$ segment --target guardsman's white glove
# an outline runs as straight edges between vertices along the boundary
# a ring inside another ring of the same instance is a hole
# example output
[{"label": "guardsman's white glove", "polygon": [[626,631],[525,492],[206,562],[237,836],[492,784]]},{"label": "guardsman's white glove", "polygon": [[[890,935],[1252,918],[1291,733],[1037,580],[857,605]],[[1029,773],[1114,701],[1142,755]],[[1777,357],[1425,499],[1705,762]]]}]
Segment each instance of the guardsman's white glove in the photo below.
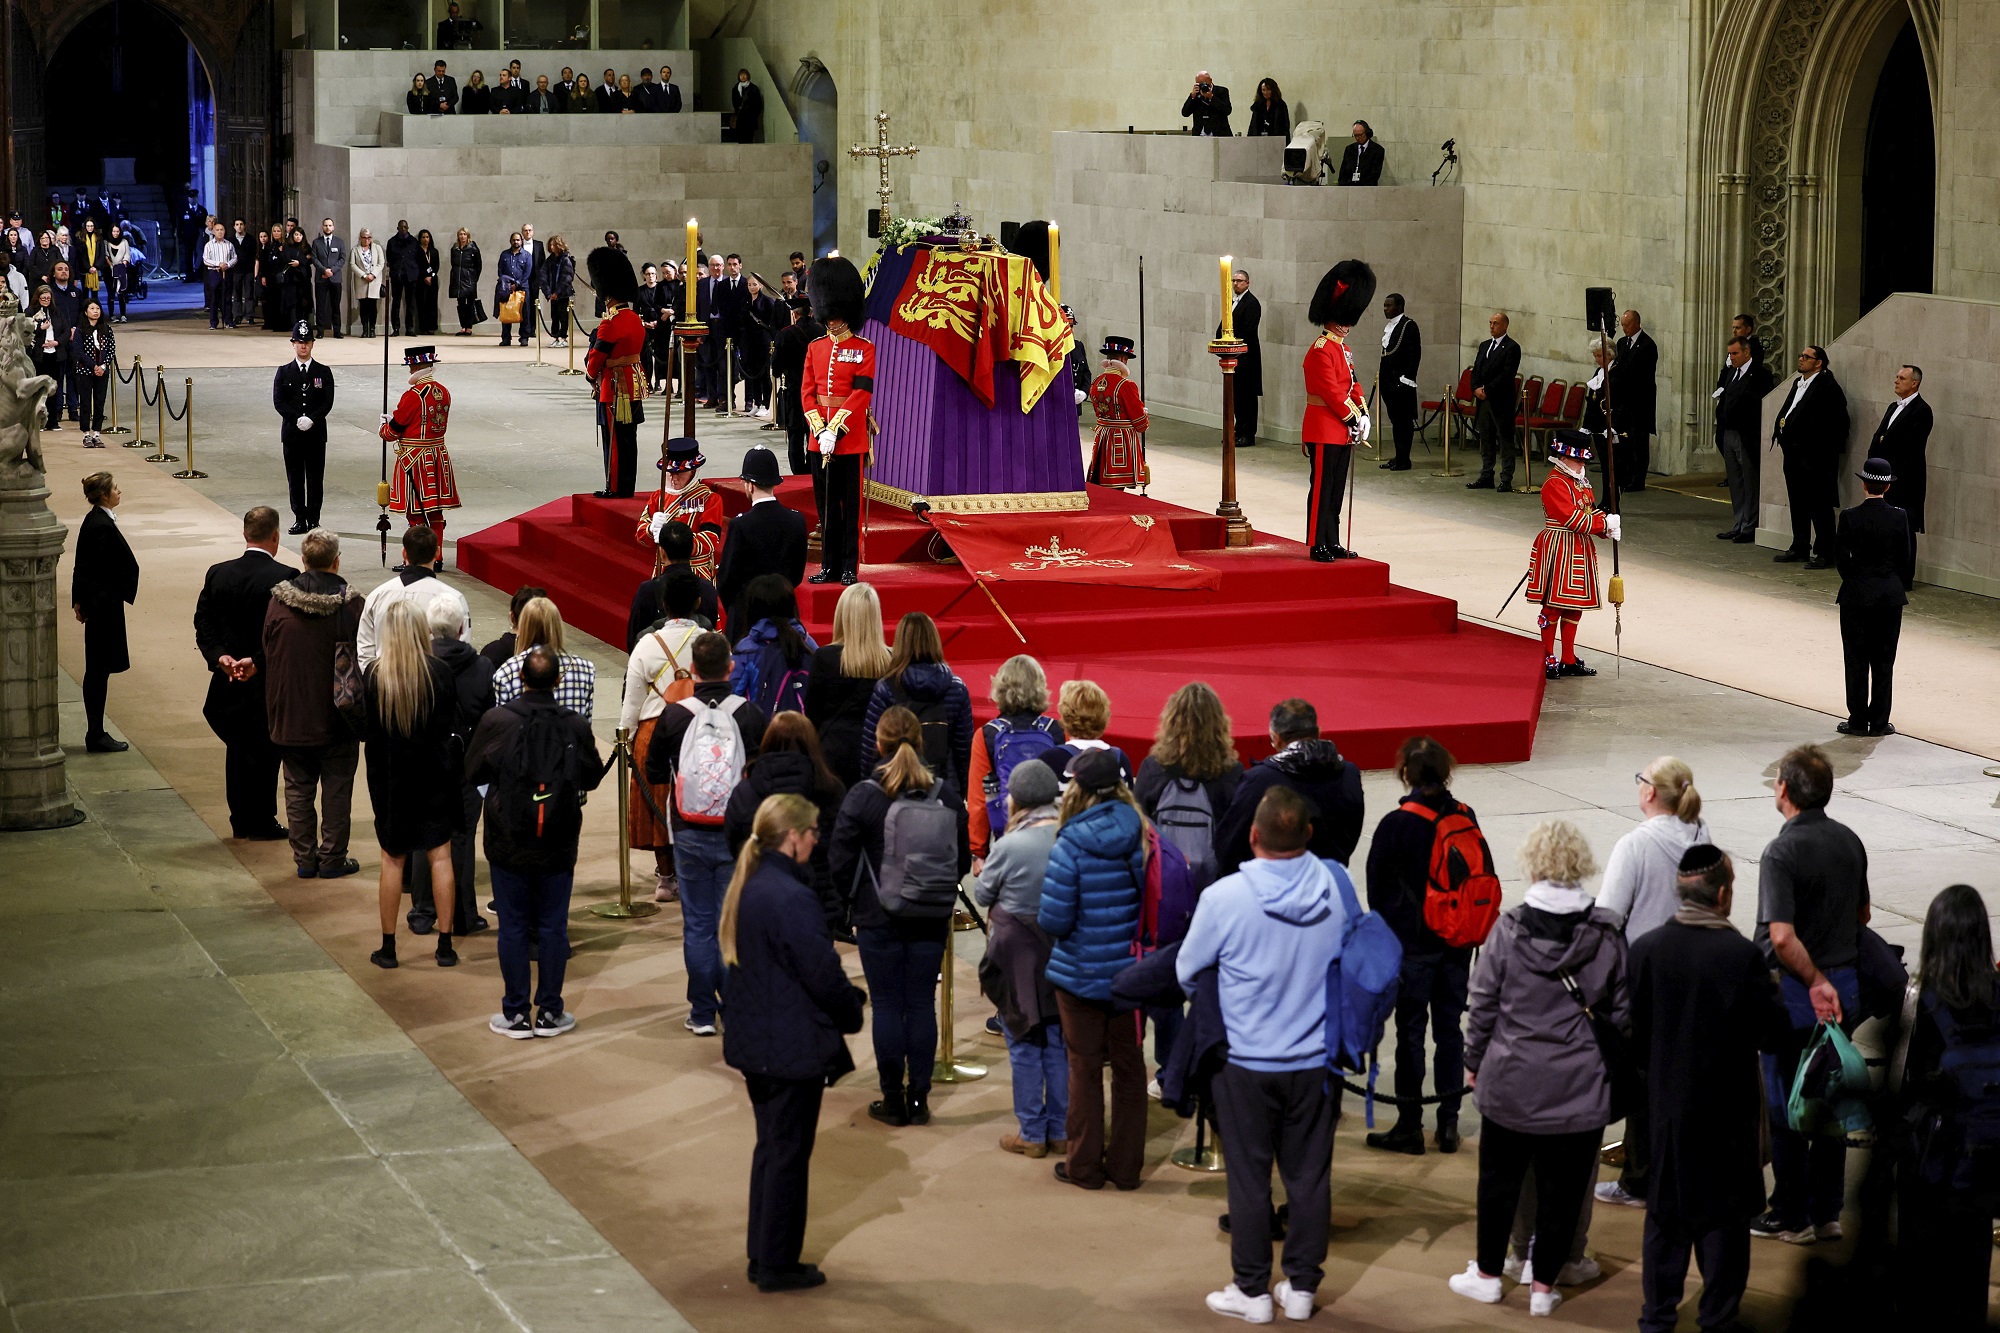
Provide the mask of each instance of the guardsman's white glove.
[{"label": "guardsman's white glove", "polygon": [[819,449],[823,457],[830,457],[834,455],[838,436],[836,431],[831,428],[825,428],[820,431],[816,437]]},{"label": "guardsman's white glove", "polygon": [[1355,436],[1355,442],[1362,443],[1368,441],[1372,428],[1372,420],[1365,413],[1360,415],[1354,428]]},{"label": "guardsman's white glove", "polygon": [[1074,404],[1079,407],[1088,400],[1088,394],[1084,391],[1080,389],[1073,390],[1074,396]]},{"label": "guardsman's white glove", "polygon": [[311,419],[308,416],[302,415],[297,418],[295,423],[297,428],[301,430],[310,430],[312,425]]},{"label": "guardsman's white glove", "polygon": [[1621,531],[1622,527],[1621,516],[1617,514],[1609,514],[1605,519],[1607,535],[1615,542],[1621,540]]}]

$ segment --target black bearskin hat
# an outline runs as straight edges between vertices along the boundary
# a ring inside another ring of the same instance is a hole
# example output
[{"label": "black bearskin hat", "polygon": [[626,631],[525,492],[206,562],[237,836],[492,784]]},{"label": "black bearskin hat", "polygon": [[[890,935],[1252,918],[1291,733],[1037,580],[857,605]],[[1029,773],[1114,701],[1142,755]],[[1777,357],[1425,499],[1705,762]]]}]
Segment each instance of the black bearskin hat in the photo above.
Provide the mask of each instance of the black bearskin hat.
[{"label": "black bearskin hat", "polygon": [[859,332],[866,315],[866,293],[860,274],[851,261],[838,255],[817,259],[811,266],[808,287],[814,316],[823,323],[842,321],[853,331]]},{"label": "black bearskin hat", "polygon": [[1350,259],[1339,262],[1322,277],[1309,308],[1308,319],[1315,326],[1336,325],[1350,328],[1356,325],[1371,305],[1376,288],[1376,278],[1371,268],[1363,261]]},{"label": "black bearskin hat", "polygon": [[602,300],[629,306],[637,300],[638,281],[630,261],[624,252],[609,246],[600,246],[589,253],[586,264],[591,286]]}]

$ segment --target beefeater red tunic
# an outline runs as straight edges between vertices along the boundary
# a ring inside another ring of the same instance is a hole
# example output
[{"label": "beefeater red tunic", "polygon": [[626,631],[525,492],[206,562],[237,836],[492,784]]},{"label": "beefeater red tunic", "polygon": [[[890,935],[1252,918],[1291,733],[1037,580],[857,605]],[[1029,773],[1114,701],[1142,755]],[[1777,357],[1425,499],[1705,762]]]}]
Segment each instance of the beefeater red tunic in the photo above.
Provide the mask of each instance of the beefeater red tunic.
[{"label": "beefeater red tunic", "polygon": [[1595,507],[1593,490],[1588,480],[1576,478],[1561,467],[1553,467],[1540,490],[1546,524],[1536,536],[1530,555],[1527,601],[1559,610],[1581,611],[1601,605],[1595,543],[1591,538],[1607,534],[1606,513]]},{"label": "beefeater red tunic", "polygon": [[413,512],[427,513],[461,506],[445,438],[450,409],[449,389],[434,380],[426,380],[406,388],[391,419],[380,428],[380,437],[397,445],[388,509],[398,513],[413,513],[410,501],[413,481],[416,501]]},{"label": "beefeater red tunic", "polygon": [[665,558],[653,536],[653,520],[656,513],[664,516],[663,521],[677,521],[687,524],[693,532],[694,546],[690,564],[697,576],[713,580],[726,519],[721,498],[698,479],[677,492],[663,488],[651,499],[641,513],[636,536],[641,545],[656,549],[654,575],[658,576],[665,567]]},{"label": "beefeater red tunic", "polygon": [[1150,478],[1144,456],[1143,432],[1149,428],[1149,419],[1136,382],[1123,362],[1107,357],[1101,370],[1092,382],[1088,393],[1097,423],[1087,481],[1096,485],[1125,488],[1145,485]]}]

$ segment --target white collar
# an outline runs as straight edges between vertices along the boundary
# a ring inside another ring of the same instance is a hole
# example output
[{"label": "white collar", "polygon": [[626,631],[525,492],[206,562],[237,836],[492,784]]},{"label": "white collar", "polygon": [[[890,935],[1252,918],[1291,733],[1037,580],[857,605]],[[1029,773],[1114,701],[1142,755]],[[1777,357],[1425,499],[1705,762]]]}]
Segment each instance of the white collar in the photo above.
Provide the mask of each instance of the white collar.
[{"label": "white collar", "polygon": [[1810,384],[1817,376],[1820,372],[1816,371],[1809,375],[1800,376],[1797,385],[1797,394],[1802,395]]},{"label": "white collar", "polygon": [[1902,409],[1919,398],[1922,390],[1916,390],[1906,397],[1897,399],[1891,406],[1894,411],[1899,414]]},{"label": "white collar", "polygon": [[778,498],[774,495],[754,496],[752,502],[752,506],[767,503],[776,503]]},{"label": "white collar", "polygon": [[313,364],[312,358],[308,357],[302,361],[295,356],[293,364],[302,370],[309,370]]}]

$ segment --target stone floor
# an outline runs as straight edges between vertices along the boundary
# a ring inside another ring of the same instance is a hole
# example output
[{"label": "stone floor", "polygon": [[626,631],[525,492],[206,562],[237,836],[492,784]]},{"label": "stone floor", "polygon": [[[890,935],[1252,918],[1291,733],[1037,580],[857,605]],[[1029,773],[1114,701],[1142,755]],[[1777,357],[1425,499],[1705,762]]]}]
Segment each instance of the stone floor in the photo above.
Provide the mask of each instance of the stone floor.
[{"label": "stone floor", "polygon": [[[613,801],[588,807],[568,995],[582,1025],[561,1043],[501,1043],[482,1028],[498,991],[490,934],[466,941],[458,970],[370,968],[374,858],[363,793],[357,793],[355,879],[303,884],[280,846],[225,843],[216,746],[197,716],[204,681],[187,626],[202,568],[234,552],[235,513],[282,490],[264,378],[284,348],[175,332],[178,341],[264,360],[197,372],[208,482],[180,483],[124,454],[84,454],[67,432],[49,438],[58,512],[77,518],[76,478],[108,461],[128,493],[121,520],[146,572],[132,630],[139,671],[114,679],[110,718],[134,753],[71,759],[88,824],[0,842],[25,860],[0,894],[0,987],[29,1019],[0,1029],[0,1296],[17,1329],[424,1326],[624,1329],[680,1326],[675,1310],[701,1329],[1211,1328],[1199,1297],[1226,1277],[1226,1248],[1213,1227],[1223,1184],[1164,1164],[1189,1127],[1153,1110],[1146,1186],[1135,1195],[1078,1195],[992,1143],[1011,1123],[1005,1056],[970,1003],[977,936],[960,936],[958,1039],[993,1075],[940,1093],[931,1129],[890,1132],[866,1119],[867,1068],[826,1095],[807,1248],[835,1277],[824,1291],[785,1302],[744,1292],[741,1192],[752,1133],[741,1091],[715,1046],[684,1034],[678,911],[623,925],[586,912],[617,893]],[[1514,892],[1513,848],[1539,818],[1576,820],[1601,858],[1635,818],[1631,773],[1658,753],[1675,752],[1693,765],[1713,830],[1747,877],[1778,824],[1768,786],[1775,758],[1801,739],[1826,741],[1841,777],[1833,811],[1868,840],[1878,926],[1912,949],[1925,903],[1958,879],[2000,894],[2000,786],[1988,778],[1994,606],[1923,589],[1905,637],[1906,680],[1980,670],[1934,739],[1835,739],[1823,657],[1828,589],[1708,537],[1708,501],[1656,491],[1635,498],[1626,648],[1648,659],[1551,687],[1533,759],[1461,772],[1456,790],[1478,809]],[[1322,1300],[1341,1327],[1501,1327],[1522,1310],[1469,1305],[1442,1286],[1470,1255],[1476,1153],[1408,1159],[1369,1154],[1350,1115],[1335,1154],[1335,1243]],[[593,481],[595,455],[573,382],[509,364],[453,365],[465,531]],[[1400,581],[1458,596],[1482,617],[1506,593],[1537,517],[1532,498],[1464,493],[1460,483],[1362,468],[1357,547],[1393,561]],[[354,540],[344,569],[364,588],[382,576],[372,549],[375,389],[342,390],[326,518]],[[1566,1302],[1560,1317],[1594,1328],[1629,1328],[1638,1304],[1638,1212],[1600,1211],[1591,1244],[1610,1276]],[[1268,446],[1243,455],[1244,506],[1262,527],[1294,532],[1303,488],[1296,452]],[[1216,475],[1207,433],[1164,424],[1153,442],[1157,494],[1205,504]],[[1788,1247],[1759,1247],[1749,1313],[1755,1328],[1778,1328],[1807,1256]],[[766,436],[742,421],[703,424],[704,446],[718,469]],[[596,729],[609,740],[621,654],[587,642],[599,670]],[[500,592],[450,576],[470,597],[481,638],[505,617]],[[1370,823],[1396,796],[1385,774],[1368,775]],[[1913,684],[1897,712],[1920,715],[1928,688]],[[81,666],[75,626],[63,627],[64,664]]]}]

